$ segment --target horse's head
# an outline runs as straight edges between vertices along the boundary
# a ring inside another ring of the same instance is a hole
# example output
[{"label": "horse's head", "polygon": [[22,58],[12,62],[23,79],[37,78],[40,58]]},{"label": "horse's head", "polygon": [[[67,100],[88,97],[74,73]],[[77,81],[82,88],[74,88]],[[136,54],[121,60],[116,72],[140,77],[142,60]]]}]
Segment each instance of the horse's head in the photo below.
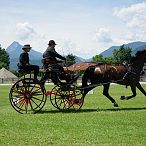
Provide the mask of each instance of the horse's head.
[{"label": "horse's head", "polygon": [[135,55],[135,56],[131,58],[130,62],[133,68],[136,68],[134,70],[138,73],[139,72],[140,73],[142,71],[144,64],[146,61],[146,50],[141,50],[143,51],[138,51]]},{"label": "horse's head", "polygon": [[135,57],[141,60],[144,60],[146,63],[146,48],[145,50],[139,51],[137,52],[135,56],[137,56]]},{"label": "horse's head", "polygon": [[145,61],[146,63],[146,48],[144,51],[144,55]]},{"label": "horse's head", "polygon": [[137,63],[135,62],[140,63],[141,62],[142,63],[146,62],[146,50],[141,50],[143,51],[138,51],[135,55],[135,56],[131,58],[130,62],[133,63]]}]

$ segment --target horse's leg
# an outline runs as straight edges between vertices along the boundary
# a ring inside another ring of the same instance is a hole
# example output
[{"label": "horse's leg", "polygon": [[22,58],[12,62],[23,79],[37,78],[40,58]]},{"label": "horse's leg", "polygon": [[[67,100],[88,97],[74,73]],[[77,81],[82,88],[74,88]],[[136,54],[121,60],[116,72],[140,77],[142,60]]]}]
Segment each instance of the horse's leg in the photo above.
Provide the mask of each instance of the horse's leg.
[{"label": "horse's leg", "polygon": [[125,100],[124,99],[128,100],[136,96],[136,86],[134,85],[132,85],[130,86],[132,91],[133,95],[129,96],[121,96],[121,100]]},{"label": "horse's leg", "polygon": [[113,103],[114,107],[118,107],[118,105],[114,99],[110,96],[108,91],[109,91],[110,84],[104,84],[106,85],[102,85],[104,86],[103,95],[104,95]]},{"label": "horse's leg", "polygon": [[92,86],[92,83],[90,88],[90,85],[88,86],[89,85],[85,86],[85,90],[84,87],[82,93],[83,95],[84,98],[88,92],[96,87],[97,86]]},{"label": "horse's leg", "polygon": [[145,91],[139,82],[136,86],[146,97],[146,92]]}]

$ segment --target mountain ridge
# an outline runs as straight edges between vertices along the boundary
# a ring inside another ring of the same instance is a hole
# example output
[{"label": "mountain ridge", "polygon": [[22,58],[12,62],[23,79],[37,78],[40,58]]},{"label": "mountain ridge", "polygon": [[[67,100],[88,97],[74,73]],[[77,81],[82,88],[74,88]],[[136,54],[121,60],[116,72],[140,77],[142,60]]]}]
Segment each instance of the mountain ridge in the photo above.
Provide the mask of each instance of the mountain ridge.
[{"label": "mountain ridge", "polygon": [[[137,41],[135,42],[131,42],[127,44],[123,44],[127,47],[130,47],[132,49],[132,53],[131,54],[133,55],[138,51],[145,49],[146,49],[145,45],[146,47],[146,42]],[[108,57],[112,56],[113,50],[115,49],[119,49],[121,45],[119,46],[113,46],[107,49],[101,53],[99,54],[102,55],[104,56],[102,57]]]},{"label": "mountain ridge", "polygon": [[[22,47],[23,47],[19,42],[15,41],[13,43],[6,48],[6,52],[9,54],[10,58],[10,69],[17,70],[17,64],[19,60],[19,56],[22,52]],[[42,60],[42,53],[37,51],[36,51],[32,48],[30,52],[29,51],[30,63],[38,65],[41,67],[42,67],[41,58]],[[138,51],[145,49],[146,49],[146,42],[136,41],[138,42],[132,42],[124,45],[127,47],[128,47],[132,48],[132,55],[133,55]],[[119,46],[113,46],[109,48],[101,53],[100,54],[104,56],[102,57],[108,57],[112,56],[113,51],[114,49],[118,49],[121,47]],[[75,59],[76,63],[81,62],[91,62],[93,61],[92,58],[86,59],[83,58],[75,55]]]}]

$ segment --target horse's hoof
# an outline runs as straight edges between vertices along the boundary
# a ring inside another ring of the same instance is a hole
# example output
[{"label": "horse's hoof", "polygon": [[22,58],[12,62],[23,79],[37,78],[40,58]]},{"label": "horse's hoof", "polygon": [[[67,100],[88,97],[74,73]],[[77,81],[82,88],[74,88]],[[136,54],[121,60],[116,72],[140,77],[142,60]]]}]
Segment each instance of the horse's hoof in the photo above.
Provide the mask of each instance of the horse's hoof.
[{"label": "horse's hoof", "polygon": [[121,98],[121,100],[125,100],[125,96],[121,96],[120,100]]},{"label": "horse's hoof", "polygon": [[117,103],[115,101],[114,106],[115,107],[119,107]]}]

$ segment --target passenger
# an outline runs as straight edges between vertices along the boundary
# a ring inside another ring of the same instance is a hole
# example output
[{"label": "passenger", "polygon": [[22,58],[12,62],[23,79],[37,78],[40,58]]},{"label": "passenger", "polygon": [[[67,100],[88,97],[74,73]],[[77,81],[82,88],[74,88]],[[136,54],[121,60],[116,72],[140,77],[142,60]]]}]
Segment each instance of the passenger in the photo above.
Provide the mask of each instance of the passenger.
[{"label": "passenger", "polygon": [[25,71],[28,72],[34,71],[34,80],[37,81],[38,81],[37,78],[37,76],[39,72],[39,66],[35,65],[31,65],[29,62],[29,56],[28,52],[29,52],[31,48],[29,44],[27,44],[22,47],[23,53],[20,54],[19,61],[19,69],[25,72]]}]

